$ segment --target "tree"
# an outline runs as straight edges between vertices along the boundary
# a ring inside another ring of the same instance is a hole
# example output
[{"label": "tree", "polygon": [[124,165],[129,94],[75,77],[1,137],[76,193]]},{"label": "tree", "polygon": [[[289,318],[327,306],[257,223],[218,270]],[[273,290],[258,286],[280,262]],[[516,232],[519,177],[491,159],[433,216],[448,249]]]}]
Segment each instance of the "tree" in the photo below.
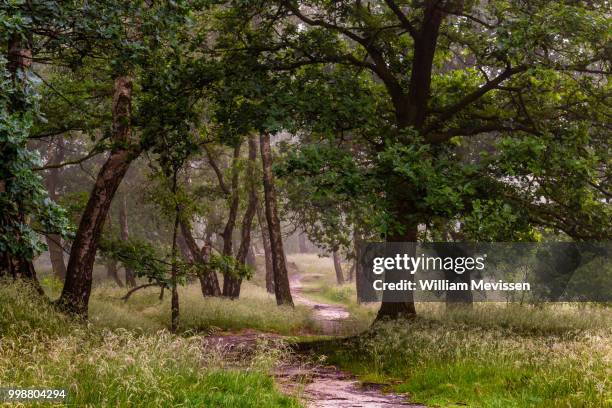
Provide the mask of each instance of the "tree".
[{"label": "tree", "polygon": [[10,275],[23,278],[31,283],[42,293],[32,262],[33,257],[45,249],[38,237],[37,232],[53,234],[68,235],[68,226],[65,214],[48,196],[42,185],[42,180],[32,170],[40,163],[37,155],[27,149],[27,141],[33,122],[39,111],[36,101],[36,92],[32,84],[31,70],[32,58],[32,10],[21,3],[9,3],[0,6],[0,23],[5,28],[0,35],[0,40],[9,52],[6,56],[0,57],[0,96],[0,149],[1,153],[0,170],[0,275]]},{"label": "tree", "polygon": [[293,302],[290,289],[282,238],[280,221],[278,216],[277,207],[277,201],[272,170],[272,159],[270,141],[270,135],[266,133],[260,133],[260,145],[262,161],[264,193],[265,199],[265,209],[266,217],[270,239],[273,265],[275,294],[278,305],[289,305],[293,306]]},{"label": "tree", "polygon": [[257,212],[258,222],[262,238],[262,243],[264,251],[265,269],[265,275],[266,289],[268,293],[275,293],[274,288],[274,275],[271,245],[269,235],[269,231],[266,219],[261,206],[260,199],[257,202]]},{"label": "tree", "polygon": [[[340,180],[351,181],[353,191],[358,183],[382,212],[377,229],[386,241],[420,241],[419,225],[429,228],[439,219],[463,221],[471,239],[488,240],[499,238],[533,239],[533,226],[553,227],[577,239],[604,239],[610,235],[610,208],[604,204],[607,167],[601,159],[607,146],[604,113],[610,111],[604,96],[608,87],[600,79],[609,72],[605,36],[610,24],[602,17],[605,1],[586,4],[546,1],[525,6],[511,2],[426,1],[408,4],[392,1],[366,2],[283,1],[259,18],[278,22],[278,15],[286,16],[285,24],[258,36],[261,64],[274,72],[293,71],[296,79],[311,85],[317,76],[327,89],[335,84],[324,79],[342,80],[329,72],[344,72],[353,85],[343,89],[363,89],[362,100],[371,95],[370,111],[374,120],[352,115],[353,122],[324,117],[305,128],[310,138],[332,139],[338,153],[347,144],[346,133],[357,139],[364,155],[352,158],[359,177],[348,180],[346,172],[335,174],[338,187],[330,186],[329,177],[322,169],[340,162],[336,156],[308,169],[316,185],[329,190],[348,189]],[[414,303],[409,299],[402,303],[382,302],[379,318],[415,315]],[[479,146],[489,152],[476,161],[466,160],[459,148]],[[355,104],[345,98],[333,101],[340,116]],[[330,98],[317,87],[311,88],[323,105]],[[318,151],[331,148],[305,143],[307,149]],[[321,111],[309,106],[297,113],[303,115]]]},{"label": "tree", "polygon": [[[129,229],[127,209],[127,198],[125,194],[120,197],[119,210],[120,238],[124,241],[129,241]],[[126,285],[129,287],[136,287],[136,282],[134,272],[131,268],[125,266],[125,275]]]},{"label": "tree", "polygon": [[340,285],[344,284],[344,278],[343,274],[341,261],[340,256],[338,253],[338,250],[334,250],[332,253],[333,260],[336,277],[337,284]]},{"label": "tree", "polygon": [[[251,234],[252,224],[257,208],[257,188],[255,179],[256,169],[257,145],[255,136],[248,137],[248,162],[246,172],[248,195],[248,202],[244,215],[241,228],[241,239],[239,248],[236,257],[237,261],[241,264],[246,264],[248,252],[251,246]],[[238,298],[240,293],[240,289],[242,277],[238,276],[226,275],[224,282],[224,296],[228,296],[232,298]]]},{"label": "tree", "polygon": [[[66,274],[66,266],[64,260],[64,249],[62,246],[62,237],[58,234],[47,234],[46,239],[53,271],[56,278],[63,280]],[[49,195],[49,198],[55,202],[58,200],[58,189],[60,181],[60,168],[53,168],[48,170],[45,180],[46,187]],[[64,159],[64,142],[62,136],[56,139],[56,149],[51,164],[61,164]]]},{"label": "tree", "polygon": [[130,146],[131,126],[130,127],[133,79],[129,76],[123,75],[116,78],[115,82],[113,100],[113,141],[116,147],[112,149],[110,155],[100,171],[86,207],[82,215],[78,230],[72,245],[64,287],[58,303],[62,308],[71,313],[86,316],[91,287],[93,266],[103,225],[115,193],[128,169],[130,164],[140,153],[140,147]]}]

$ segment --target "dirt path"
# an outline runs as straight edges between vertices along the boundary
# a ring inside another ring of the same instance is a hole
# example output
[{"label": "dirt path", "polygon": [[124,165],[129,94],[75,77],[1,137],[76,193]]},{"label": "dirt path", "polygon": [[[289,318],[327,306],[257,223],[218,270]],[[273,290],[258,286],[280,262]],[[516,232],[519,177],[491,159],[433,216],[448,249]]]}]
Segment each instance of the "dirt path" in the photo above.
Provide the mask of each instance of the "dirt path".
[{"label": "dirt path", "polygon": [[[355,377],[334,367],[308,364],[290,364],[279,368],[275,374],[280,384],[290,391],[297,391],[309,408],[325,408],[332,407],[347,408],[351,407],[376,408],[410,407],[415,408],[425,408],[420,405],[413,405],[405,402],[405,397],[395,394],[383,393],[380,386],[364,385],[357,381]],[[296,265],[292,263],[293,274],[290,279],[290,284],[294,302],[303,305],[313,308],[313,316],[323,333],[329,335],[334,335],[339,332],[345,319],[349,318],[350,314],[344,307],[311,300],[304,295],[300,272]]]},{"label": "dirt path", "polygon": [[[302,399],[308,408],[424,408],[427,407],[407,403],[405,397],[397,394],[384,393],[378,385],[361,384],[355,377],[332,366],[324,366],[306,361],[299,357],[290,361],[286,361],[275,369],[274,375],[281,388],[289,394],[296,395]],[[336,335],[341,327],[344,319],[350,318],[350,314],[344,307],[315,301],[304,296],[301,275],[296,265],[292,263],[294,270],[290,280],[291,290],[295,304],[305,305],[312,308],[315,321],[320,327],[323,334]],[[248,330],[240,333],[220,336],[209,336],[205,341],[208,347],[216,347],[225,352],[234,353],[238,356],[243,356],[247,355],[255,350],[259,342],[264,341],[269,344],[278,341],[282,341],[282,336]]]},{"label": "dirt path", "polygon": [[295,265],[296,273],[290,277],[290,285],[294,303],[307,306],[312,308],[315,322],[319,325],[323,334],[330,335],[338,334],[342,325],[344,320],[350,317],[349,313],[344,307],[335,305],[318,302],[311,300],[304,296],[303,291],[303,286],[301,280],[301,276]]}]

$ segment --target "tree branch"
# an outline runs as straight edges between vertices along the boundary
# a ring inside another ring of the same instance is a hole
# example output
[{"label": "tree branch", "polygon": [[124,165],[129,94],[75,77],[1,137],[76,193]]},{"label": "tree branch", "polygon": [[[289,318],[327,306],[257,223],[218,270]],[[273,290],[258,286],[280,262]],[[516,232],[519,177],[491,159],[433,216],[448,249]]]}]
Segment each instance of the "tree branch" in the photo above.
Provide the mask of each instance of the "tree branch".
[{"label": "tree branch", "polygon": [[219,185],[223,193],[228,196],[232,193],[231,192],[224,181],[223,175],[215,160],[213,159],[212,155],[208,146],[203,145],[205,151],[209,162],[215,173],[218,179]]},{"label": "tree branch", "polygon": [[85,156],[78,159],[67,161],[60,163],[54,164],[50,164],[40,167],[36,167],[31,170],[35,171],[41,171],[49,169],[59,168],[67,166],[72,165],[80,164],[103,152],[97,149],[94,149],[89,153]]},{"label": "tree branch", "polygon": [[414,40],[418,37],[418,33],[412,24],[401,10],[397,4],[392,0],[385,0],[385,2],[398,18],[402,25],[407,31],[411,36]]},{"label": "tree branch", "polygon": [[436,128],[440,123],[442,119],[449,119],[471,104],[479,99],[487,93],[495,88],[504,81],[517,73],[524,72],[527,68],[525,65],[512,68],[508,67],[499,75],[486,83],[473,92],[465,96],[455,104],[448,107],[444,108],[439,112],[438,117],[434,122],[425,129],[425,134]]},{"label": "tree branch", "polygon": [[445,132],[435,133],[429,134],[426,140],[431,143],[439,143],[447,141],[453,137],[458,136],[473,136],[485,133],[494,132],[512,132],[521,131],[536,135],[540,134],[537,130],[520,124],[513,124],[509,125],[501,123],[492,123],[478,126],[451,129]]},{"label": "tree branch", "polygon": [[165,287],[165,284],[162,284],[157,282],[155,283],[150,283],[137,286],[128,291],[124,296],[119,299],[122,300],[126,302],[132,294],[141,289],[143,289],[149,287],[156,286]]}]

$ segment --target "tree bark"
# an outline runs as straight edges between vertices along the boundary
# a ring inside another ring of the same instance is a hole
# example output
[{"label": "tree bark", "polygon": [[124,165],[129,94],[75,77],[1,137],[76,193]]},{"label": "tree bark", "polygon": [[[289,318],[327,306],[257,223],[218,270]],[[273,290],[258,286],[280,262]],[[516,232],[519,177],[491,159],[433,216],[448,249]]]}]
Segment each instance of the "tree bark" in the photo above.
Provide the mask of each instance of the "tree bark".
[{"label": "tree bark", "polygon": [[[233,234],[239,207],[239,193],[238,189],[239,173],[238,161],[240,154],[241,143],[238,143],[234,149],[231,174],[232,174],[230,190],[229,207],[229,212],[227,221],[223,233],[222,231],[223,245],[222,254],[228,256],[233,256]],[[230,296],[233,284],[231,274],[224,274],[223,290],[222,291],[223,296]]]},{"label": "tree bark", "polygon": [[[416,310],[412,291],[406,291],[406,299],[402,302],[392,302],[387,300],[385,296],[385,292],[383,292],[383,297],[381,305],[376,317],[376,321],[386,319],[397,319],[401,318],[410,319],[416,317]],[[405,232],[391,235],[387,238],[387,242],[409,242],[417,244],[418,226],[406,220],[402,224],[405,228]],[[387,271],[385,274],[385,281],[393,281],[397,278],[406,278],[406,276],[394,276],[394,271]],[[407,255],[414,257],[416,254],[416,246],[412,245],[412,253]],[[396,213],[399,218],[405,218],[401,215],[410,214],[404,211]]]},{"label": "tree bark", "polygon": [[[257,207],[257,194],[254,176],[256,169],[257,145],[256,140],[254,136],[250,136],[248,140],[248,163],[247,172],[249,196],[248,204],[243,219],[241,230],[241,241],[236,257],[239,263],[244,264],[246,263],[249,250],[251,246],[251,232],[253,219],[255,215]],[[226,276],[224,280],[224,296],[228,296],[231,298],[239,298],[242,278],[233,276]]]},{"label": "tree bark", "polygon": [[[212,247],[211,243],[207,240],[201,250],[198,247],[192,233],[191,228],[188,222],[183,220],[180,220],[181,231],[187,246],[195,262],[205,265],[209,262]],[[202,293],[204,297],[211,296],[220,296],[221,292],[217,276],[213,271],[198,274],[201,285]]]},{"label": "tree bark", "polygon": [[265,198],[265,210],[270,240],[273,265],[275,294],[278,305],[293,305],[282,239],[280,222],[277,210],[277,201],[272,170],[272,161],[270,139],[270,135],[266,133],[261,133],[260,138],[260,143],[263,173],[263,179]]},{"label": "tree bark", "polygon": [[106,264],[107,274],[107,278],[111,279],[120,287],[124,287],[123,283],[119,277],[118,273],[117,262],[114,260],[107,260]]},{"label": "tree bark", "polygon": [[[127,198],[124,193],[121,197],[119,212],[120,233],[120,237],[122,241],[127,242],[129,239],[129,228],[127,210]],[[127,287],[136,287],[136,281],[134,271],[128,267],[124,267],[125,271],[125,279]]]},{"label": "tree bark", "polygon": [[307,236],[303,233],[299,233],[298,236],[298,244],[299,252],[302,253],[307,253],[308,251],[308,247],[306,237]]},{"label": "tree bark", "polygon": [[332,254],[333,256],[334,269],[335,269],[337,284],[340,285],[344,284],[344,279],[341,262],[340,257],[337,250],[334,250]]},{"label": "tree bark", "polygon": [[[54,276],[63,281],[66,274],[66,268],[64,260],[61,236],[58,234],[47,234],[46,239],[49,251],[50,259]],[[58,197],[57,190],[59,183],[60,169],[56,168],[48,169],[45,179],[46,185],[50,199],[57,202]],[[50,162],[54,164],[62,163],[64,159],[64,141],[61,135],[57,140],[56,151],[53,158]]]},{"label": "tree bark", "polygon": [[269,235],[269,231],[266,219],[261,206],[258,199],[257,214],[259,226],[261,231],[265,262],[265,275],[266,289],[268,293],[275,293],[274,288],[274,275],[273,266],[271,245]]},{"label": "tree bark", "polygon": [[82,216],[71,250],[64,287],[57,304],[68,312],[87,317],[89,299],[91,292],[93,266],[104,221],[108,213],[113,198],[132,161],[137,155],[137,151],[128,149],[123,146],[129,142],[132,88],[132,79],[127,76],[120,76],[115,81],[113,103],[113,141],[118,144],[111,152],[99,173]]},{"label": "tree bark", "polygon": [[355,264],[355,279],[357,302],[359,304],[361,304],[364,298],[363,293],[363,283],[364,285],[363,269],[361,263],[361,254],[360,249],[362,242],[362,238],[359,232],[354,232],[354,242]]},{"label": "tree bark", "polygon": [[251,245],[248,251],[246,260],[246,264],[255,270],[257,266],[256,261],[254,245]]},{"label": "tree bark", "polygon": [[[118,275],[117,261],[113,259],[107,259],[105,264],[107,271],[107,278],[111,279],[120,287],[124,287],[123,283],[120,279]],[[106,224],[107,230],[112,230],[112,219],[110,213],[107,217]]]},{"label": "tree bark", "polygon": [[[181,230],[177,238],[177,244],[182,257],[185,262],[190,263],[194,263],[195,261],[186,242],[185,238],[182,232]],[[182,231],[182,227],[181,225],[181,229]]]},{"label": "tree bark", "polygon": [[[179,225],[180,213],[180,209],[177,204],[173,229],[172,250],[171,282],[171,332],[176,333],[179,328],[179,320],[180,316],[178,288],[178,267],[177,260],[178,256],[177,243],[177,237]],[[173,176],[173,194],[176,195],[177,173],[176,175],[176,169]]]}]

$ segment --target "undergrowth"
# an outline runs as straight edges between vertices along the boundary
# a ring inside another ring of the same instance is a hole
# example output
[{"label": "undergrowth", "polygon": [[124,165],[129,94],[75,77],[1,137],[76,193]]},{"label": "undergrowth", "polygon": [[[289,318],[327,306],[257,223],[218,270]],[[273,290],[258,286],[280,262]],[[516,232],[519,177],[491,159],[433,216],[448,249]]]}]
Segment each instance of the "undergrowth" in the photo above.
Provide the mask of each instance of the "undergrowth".
[{"label": "undergrowth", "polygon": [[[175,336],[163,329],[157,330],[154,323],[145,328],[140,319],[122,317],[114,321],[135,324],[140,330],[101,327],[102,319],[92,324],[75,323],[56,311],[50,303],[43,300],[24,284],[1,282],[0,287],[0,385],[4,387],[39,388],[64,388],[68,390],[67,406],[117,407],[122,406],[145,407],[194,407],[211,406],[234,407],[299,407],[297,400],[283,395],[276,389],[273,379],[268,375],[270,368],[283,354],[282,350],[271,353],[269,347],[258,348],[252,357],[239,362],[227,360],[222,351],[207,346],[201,336]],[[111,308],[106,312],[109,316],[116,312]]]}]

